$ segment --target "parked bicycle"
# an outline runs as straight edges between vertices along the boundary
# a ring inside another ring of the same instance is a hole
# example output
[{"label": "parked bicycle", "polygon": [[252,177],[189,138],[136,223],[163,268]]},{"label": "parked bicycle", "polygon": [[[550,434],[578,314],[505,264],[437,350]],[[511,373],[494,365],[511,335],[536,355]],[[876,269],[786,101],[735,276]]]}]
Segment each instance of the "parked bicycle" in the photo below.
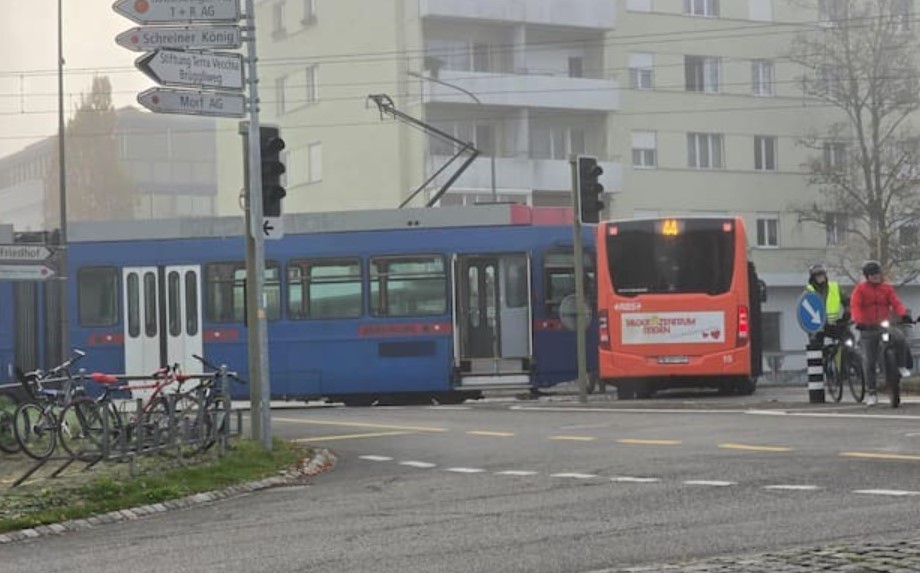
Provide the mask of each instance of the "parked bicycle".
[{"label": "parked bicycle", "polygon": [[208,372],[209,376],[202,377],[200,384],[193,390],[178,397],[176,402],[177,416],[189,437],[188,442],[194,445],[192,453],[206,451],[212,447],[220,437],[229,434],[229,415],[230,405],[229,390],[223,387],[223,376],[239,384],[246,384],[246,381],[239,377],[237,373],[216,365],[201,356],[192,354],[194,358],[199,361]]},{"label": "parked bicycle", "polygon": [[14,454],[21,450],[15,437],[13,420],[19,401],[13,393],[4,391],[0,393],[0,452]]},{"label": "parked bicycle", "polygon": [[824,342],[823,353],[824,379],[827,393],[836,403],[842,399],[844,384],[847,384],[854,399],[857,403],[861,403],[865,396],[866,384],[865,375],[862,364],[862,359],[856,348],[855,338],[850,328],[849,323],[841,331],[841,337],[826,337]]}]

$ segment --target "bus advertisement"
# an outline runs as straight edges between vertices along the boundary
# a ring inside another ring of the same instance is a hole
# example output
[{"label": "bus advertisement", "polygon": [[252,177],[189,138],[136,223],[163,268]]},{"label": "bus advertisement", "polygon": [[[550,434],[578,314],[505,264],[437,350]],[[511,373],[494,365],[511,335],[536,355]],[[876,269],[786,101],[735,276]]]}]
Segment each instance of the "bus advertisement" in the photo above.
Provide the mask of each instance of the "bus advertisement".
[{"label": "bus advertisement", "polygon": [[616,386],[619,399],[648,398],[661,389],[685,387],[713,387],[724,393],[752,394],[762,370],[760,327],[760,306],[766,291],[747,255],[746,235],[742,218],[736,217],[719,218],[663,218],[607,221],[598,225],[596,246],[599,343],[599,376],[603,384]]}]

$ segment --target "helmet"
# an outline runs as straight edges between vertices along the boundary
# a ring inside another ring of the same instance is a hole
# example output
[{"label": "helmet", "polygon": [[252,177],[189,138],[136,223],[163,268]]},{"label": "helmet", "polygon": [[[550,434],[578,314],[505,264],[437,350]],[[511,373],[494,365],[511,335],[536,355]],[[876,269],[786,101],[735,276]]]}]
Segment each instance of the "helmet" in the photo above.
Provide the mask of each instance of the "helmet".
[{"label": "helmet", "polygon": [[871,275],[877,274],[881,273],[882,269],[880,263],[876,261],[872,260],[865,263],[862,268],[863,275],[867,278]]},{"label": "helmet", "polygon": [[819,263],[812,265],[809,269],[809,278],[812,279],[817,275],[822,274],[826,275],[827,271],[824,265]]}]

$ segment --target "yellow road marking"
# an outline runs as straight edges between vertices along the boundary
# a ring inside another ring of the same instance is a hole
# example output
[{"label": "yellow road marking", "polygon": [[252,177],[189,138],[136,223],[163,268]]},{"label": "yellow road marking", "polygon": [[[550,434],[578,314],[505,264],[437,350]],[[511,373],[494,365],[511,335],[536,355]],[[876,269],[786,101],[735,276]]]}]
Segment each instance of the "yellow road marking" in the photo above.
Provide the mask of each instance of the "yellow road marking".
[{"label": "yellow road marking", "polygon": [[860,452],[841,452],[839,455],[843,457],[847,457],[884,460],[911,461],[920,461],[920,456],[916,455],[892,454]]},{"label": "yellow road marking", "polygon": [[793,450],[793,448],[781,446],[766,446],[750,445],[734,443],[725,443],[717,445],[719,448],[726,449],[753,451],[776,452],[788,452]]},{"label": "yellow road marking", "polygon": [[400,430],[422,432],[444,432],[449,431],[445,428],[428,427],[402,426],[355,422],[339,422],[319,420],[303,419],[297,419],[273,417],[273,421],[292,423],[318,425],[324,425],[346,427],[375,428],[379,429]]},{"label": "yellow road marking", "polygon": [[371,433],[328,436],[319,436],[308,438],[293,439],[292,442],[313,442],[352,439],[368,438],[401,435],[405,435],[415,433],[408,431],[392,431],[390,432],[383,432]]},{"label": "yellow road marking", "polygon": [[597,439],[596,437],[584,436],[574,436],[561,435],[557,436],[552,436],[548,439],[554,440],[565,441],[593,441]]},{"label": "yellow road marking", "polygon": [[484,436],[501,437],[511,437],[515,435],[513,432],[484,431],[483,431],[468,431],[467,434],[470,435]]},{"label": "yellow road marking", "polygon": [[621,444],[636,445],[679,445],[683,442],[679,440],[662,440],[640,439],[620,439],[616,441]]}]

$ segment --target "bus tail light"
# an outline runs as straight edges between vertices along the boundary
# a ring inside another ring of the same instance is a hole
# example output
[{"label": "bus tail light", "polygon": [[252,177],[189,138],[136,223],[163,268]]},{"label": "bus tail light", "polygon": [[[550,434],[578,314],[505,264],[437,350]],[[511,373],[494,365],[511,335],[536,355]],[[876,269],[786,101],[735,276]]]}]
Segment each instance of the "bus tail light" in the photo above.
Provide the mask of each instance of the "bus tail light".
[{"label": "bus tail light", "polygon": [[742,305],[738,307],[737,338],[738,344],[741,345],[748,341],[750,334],[749,311],[747,306]]},{"label": "bus tail light", "polygon": [[598,320],[598,328],[599,344],[602,349],[609,350],[611,347],[611,341],[610,336],[608,314],[606,310],[599,311]]}]

